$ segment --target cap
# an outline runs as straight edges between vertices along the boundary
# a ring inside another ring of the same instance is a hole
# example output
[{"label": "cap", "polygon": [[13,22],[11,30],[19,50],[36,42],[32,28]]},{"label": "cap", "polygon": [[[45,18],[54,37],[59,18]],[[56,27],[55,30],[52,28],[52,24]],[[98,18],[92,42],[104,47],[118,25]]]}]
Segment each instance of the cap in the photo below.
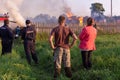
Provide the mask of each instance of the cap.
[{"label": "cap", "polygon": [[26,24],[30,24],[32,22],[30,20],[26,20]]}]

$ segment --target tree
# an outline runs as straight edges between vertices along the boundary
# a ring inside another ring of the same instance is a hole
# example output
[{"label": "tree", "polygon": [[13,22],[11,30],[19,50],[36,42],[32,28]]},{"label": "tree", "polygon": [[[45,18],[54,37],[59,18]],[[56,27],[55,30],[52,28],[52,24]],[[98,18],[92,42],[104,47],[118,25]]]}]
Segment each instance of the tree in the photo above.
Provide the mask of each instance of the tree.
[{"label": "tree", "polygon": [[91,17],[92,17],[98,20],[98,19],[102,20],[100,19],[104,19],[104,13],[105,9],[104,9],[102,4],[100,3],[92,3],[90,8],[91,10]]}]

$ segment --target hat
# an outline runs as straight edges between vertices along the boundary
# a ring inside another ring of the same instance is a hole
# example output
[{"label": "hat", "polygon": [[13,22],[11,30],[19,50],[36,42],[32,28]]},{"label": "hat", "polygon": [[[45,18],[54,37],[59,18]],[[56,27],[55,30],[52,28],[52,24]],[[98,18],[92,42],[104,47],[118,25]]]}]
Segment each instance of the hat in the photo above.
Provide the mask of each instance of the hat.
[{"label": "hat", "polygon": [[30,24],[32,22],[30,20],[26,20],[26,24]]}]

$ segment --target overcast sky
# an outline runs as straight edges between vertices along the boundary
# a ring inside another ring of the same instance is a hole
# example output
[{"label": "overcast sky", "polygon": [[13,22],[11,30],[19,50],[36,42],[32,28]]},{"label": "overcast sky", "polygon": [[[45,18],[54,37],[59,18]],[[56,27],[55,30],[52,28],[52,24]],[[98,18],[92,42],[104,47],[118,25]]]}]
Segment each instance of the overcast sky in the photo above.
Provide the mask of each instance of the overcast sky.
[{"label": "overcast sky", "polygon": [[[109,16],[111,13],[110,8],[111,0],[67,0],[68,5],[71,7],[73,13],[81,16],[85,16],[88,15],[89,16],[90,15],[90,11],[91,3],[93,3],[97,2],[102,3],[104,8],[105,8],[105,13],[104,14]],[[120,0],[113,0],[113,15],[120,15]]]}]

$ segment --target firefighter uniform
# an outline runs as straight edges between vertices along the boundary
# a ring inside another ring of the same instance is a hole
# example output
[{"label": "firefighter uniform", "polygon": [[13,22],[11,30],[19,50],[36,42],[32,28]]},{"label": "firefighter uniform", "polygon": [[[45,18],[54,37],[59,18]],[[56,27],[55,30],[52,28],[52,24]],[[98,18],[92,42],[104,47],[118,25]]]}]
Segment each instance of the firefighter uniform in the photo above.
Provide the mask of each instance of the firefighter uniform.
[{"label": "firefighter uniform", "polygon": [[7,53],[11,53],[12,49],[12,45],[14,36],[12,29],[8,26],[9,22],[9,20],[5,20],[4,23],[5,24],[1,27],[0,28],[0,35],[2,42],[1,40],[2,48],[2,54],[0,55],[3,55]]},{"label": "firefighter uniform", "polygon": [[38,64],[38,60],[37,56],[35,52],[35,41],[36,31],[34,27],[30,25],[27,25],[28,24],[32,23],[29,21],[31,20],[26,20],[26,23],[27,27],[24,28],[21,33],[22,33],[22,38],[24,41],[24,48],[27,60],[30,65],[31,63],[30,53],[32,56],[32,58],[36,64]]}]

